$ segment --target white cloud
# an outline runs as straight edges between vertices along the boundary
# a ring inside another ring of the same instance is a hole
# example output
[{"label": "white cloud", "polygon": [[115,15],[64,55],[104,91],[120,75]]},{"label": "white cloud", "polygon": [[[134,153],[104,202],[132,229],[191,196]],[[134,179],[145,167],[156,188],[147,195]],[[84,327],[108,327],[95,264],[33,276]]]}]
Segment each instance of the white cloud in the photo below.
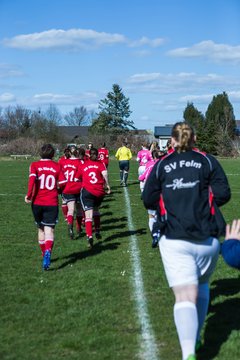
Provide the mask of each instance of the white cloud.
[{"label": "white cloud", "polygon": [[25,35],[18,35],[12,38],[6,39],[3,40],[3,44],[8,47],[29,50],[45,49],[66,50],[76,51],[77,50],[92,49],[107,45],[126,43],[127,39],[123,35],[119,34],[114,34],[102,32],[98,32],[93,30],[85,29],[72,29],[66,30],[56,29],[52,29],[47,31],[36,33],[29,34]]},{"label": "white cloud", "polygon": [[100,32],[90,29],[71,29],[67,30],[57,29],[53,29],[45,31],[29,34],[23,34],[10,38],[6,38],[1,42],[7,47],[8,47],[26,50],[37,50],[41,49],[50,50],[60,50],[75,51],[96,49],[103,46],[120,44],[124,44],[130,47],[136,48],[139,47],[146,47],[155,48],[160,46],[164,43],[164,39],[160,38],[150,39],[145,36],[137,40],[133,41],[121,34],[113,33]]},{"label": "white cloud", "polygon": [[2,93],[4,94],[0,94],[0,103],[4,103],[4,104],[12,102],[16,100],[15,96],[13,94],[9,93]]},{"label": "white cloud", "polygon": [[207,40],[196,44],[190,47],[185,47],[179,48],[172,50],[167,53],[169,56],[176,57],[202,57],[206,58],[215,62],[231,62],[236,63],[240,62],[240,45],[234,46],[226,44],[216,44],[211,40]]},{"label": "white cloud", "polygon": [[220,75],[209,73],[211,74],[197,74],[193,72],[185,73],[187,72],[181,72],[179,73],[170,73],[166,74],[160,73],[141,73],[135,74],[131,76],[127,79],[127,87],[130,92],[163,93],[174,93],[185,92],[189,90],[190,86],[192,90],[196,90],[207,86],[213,88],[215,87],[224,89],[227,85],[232,86],[240,86],[240,80],[237,81],[235,78],[228,78]]},{"label": "white cloud", "polygon": [[155,48],[160,46],[166,41],[162,38],[149,39],[148,37],[144,36],[138,40],[132,41],[129,42],[129,46],[132,47],[137,47],[148,46],[152,48]]},{"label": "white cloud", "polygon": [[23,73],[18,66],[8,64],[4,63],[0,63],[0,78],[5,78],[20,77],[24,75]]},{"label": "white cloud", "polygon": [[87,93],[77,94],[63,94],[47,93],[35,94],[29,101],[39,105],[44,104],[42,105],[51,103],[57,105],[74,105],[78,104],[82,102],[91,101],[98,99],[98,97],[96,93],[90,92],[85,92]]}]

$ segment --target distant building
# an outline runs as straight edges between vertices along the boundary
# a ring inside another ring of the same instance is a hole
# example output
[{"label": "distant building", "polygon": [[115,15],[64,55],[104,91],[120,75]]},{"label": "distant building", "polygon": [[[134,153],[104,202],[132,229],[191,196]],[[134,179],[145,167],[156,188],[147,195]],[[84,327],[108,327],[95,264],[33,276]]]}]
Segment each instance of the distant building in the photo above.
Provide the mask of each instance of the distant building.
[{"label": "distant building", "polygon": [[171,138],[171,133],[173,125],[167,125],[163,126],[158,126],[154,127],[154,137],[158,139],[158,143],[160,148],[160,150],[165,150],[166,148],[167,141]]}]

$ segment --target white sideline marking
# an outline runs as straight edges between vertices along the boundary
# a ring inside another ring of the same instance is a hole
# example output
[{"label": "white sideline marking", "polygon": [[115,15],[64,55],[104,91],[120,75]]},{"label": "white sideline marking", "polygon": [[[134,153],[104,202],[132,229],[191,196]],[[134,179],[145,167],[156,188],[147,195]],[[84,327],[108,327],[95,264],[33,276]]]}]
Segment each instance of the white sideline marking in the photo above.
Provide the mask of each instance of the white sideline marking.
[{"label": "white sideline marking", "polygon": [[[144,288],[140,261],[138,244],[136,235],[131,235],[130,249],[132,261],[133,271],[133,283],[136,302],[137,308],[137,313],[141,327],[141,350],[140,357],[145,360],[155,360],[159,359],[158,354],[156,343],[153,331],[151,326],[147,309],[147,304],[144,292]],[[128,191],[126,187],[124,187],[124,192],[126,207],[127,209],[128,227],[130,231],[134,231],[130,202]]]}]

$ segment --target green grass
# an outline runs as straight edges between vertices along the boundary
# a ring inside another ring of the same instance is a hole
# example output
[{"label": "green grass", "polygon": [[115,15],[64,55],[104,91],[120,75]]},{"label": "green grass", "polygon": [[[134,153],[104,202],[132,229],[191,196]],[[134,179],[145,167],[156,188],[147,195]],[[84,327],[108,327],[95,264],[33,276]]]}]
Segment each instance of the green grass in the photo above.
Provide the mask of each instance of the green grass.
[{"label": "green grass", "polygon": [[[109,169],[112,194],[105,198],[101,211],[102,231],[103,239],[96,244],[93,250],[89,251],[85,238],[71,241],[67,236],[67,229],[61,214],[59,223],[56,228],[56,238],[50,271],[44,273],[41,268],[41,257],[37,242],[36,231],[30,207],[23,202],[27,187],[29,161],[0,161],[0,179],[1,185],[0,204],[1,208],[0,229],[1,254],[0,259],[1,285],[0,299],[1,303],[0,358],[4,360],[37,360],[78,359],[88,360],[117,359],[130,360],[140,358],[141,348],[141,329],[138,319],[132,281],[133,271],[130,247],[131,235],[137,235],[146,299],[150,322],[154,332],[160,360],[181,359],[181,354],[173,319],[173,296],[167,284],[158,250],[151,248],[151,240],[148,228],[147,214],[141,202],[139,186],[137,180],[137,162],[131,161],[128,192],[132,211],[134,231],[129,231],[123,189],[119,187],[117,161],[112,161]],[[211,304],[204,332],[205,347],[199,354],[198,360],[225,359],[237,360],[240,358],[240,283],[239,272],[228,267],[220,257],[211,285]],[[222,164],[228,175],[232,191],[232,200],[222,209],[227,221],[240,217],[240,160],[222,160]]]}]

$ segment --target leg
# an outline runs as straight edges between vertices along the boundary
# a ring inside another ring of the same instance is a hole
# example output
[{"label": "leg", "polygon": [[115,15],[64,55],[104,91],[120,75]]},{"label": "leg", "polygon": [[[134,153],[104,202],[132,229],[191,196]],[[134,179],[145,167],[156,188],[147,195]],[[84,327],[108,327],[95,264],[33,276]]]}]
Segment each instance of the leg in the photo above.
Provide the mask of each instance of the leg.
[{"label": "leg", "polygon": [[67,216],[68,230],[70,238],[72,239],[74,238],[73,227],[74,215],[75,205],[75,201],[70,201],[67,203],[68,209]]},{"label": "leg", "polygon": [[45,250],[45,239],[44,230],[43,226],[42,226],[38,228],[38,241],[42,254],[42,256],[44,256]]},{"label": "leg", "polygon": [[95,234],[97,239],[101,239],[100,230],[100,213],[98,207],[96,207],[94,208],[93,217],[95,230]]},{"label": "leg", "polygon": [[45,251],[43,259],[43,268],[44,270],[48,270],[50,266],[51,260],[51,254],[54,242],[54,228],[49,226],[44,226],[45,245]]},{"label": "leg", "polygon": [[93,214],[93,209],[88,209],[90,210],[85,211],[85,220],[86,232],[88,239],[88,246],[91,248],[93,245],[92,228]]},{"label": "leg", "polygon": [[198,327],[198,317],[196,303],[197,301],[198,289],[197,285],[191,284],[193,285],[189,285],[177,286],[173,287],[173,291],[175,296],[174,317],[176,327],[182,351],[182,356],[183,360],[188,359],[189,356],[195,354],[195,347],[197,335]]}]

